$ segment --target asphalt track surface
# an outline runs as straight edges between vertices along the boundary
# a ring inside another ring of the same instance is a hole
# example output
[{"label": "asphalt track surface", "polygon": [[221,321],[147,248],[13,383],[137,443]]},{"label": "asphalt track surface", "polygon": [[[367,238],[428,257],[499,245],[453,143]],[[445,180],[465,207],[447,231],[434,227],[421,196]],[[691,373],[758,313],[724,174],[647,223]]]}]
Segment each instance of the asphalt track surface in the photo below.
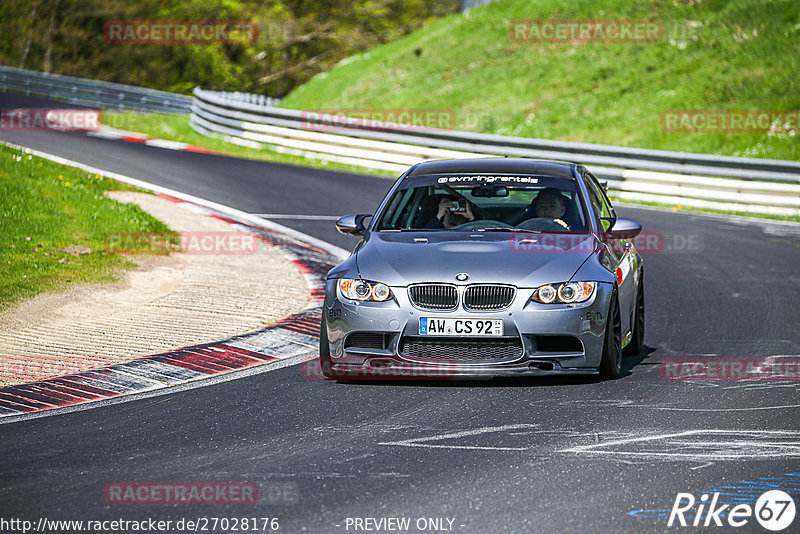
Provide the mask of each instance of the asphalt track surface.
[{"label": "asphalt track surface", "polygon": [[[31,420],[0,425],[0,518],[85,520],[278,517],[282,532],[355,532],[348,518],[410,518],[413,533],[418,518],[452,518],[452,532],[663,532],[677,493],[710,494],[716,489],[732,501],[751,502],[769,487],[784,488],[800,504],[800,381],[678,381],[665,379],[663,363],[670,358],[757,358],[800,355],[800,227],[625,206],[617,213],[639,220],[647,230],[663,234],[662,246],[645,252],[647,317],[644,355],[626,358],[623,378],[609,382],[585,378],[359,384],[305,379],[297,366],[176,393]],[[0,138],[255,213],[327,215],[372,211],[392,182],[381,178],[163,149],[72,134],[0,132]],[[248,506],[118,506],[105,503],[105,485],[122,481],[250,481],[259,484],[262,503]],[[276,221],[350,250],[356,241],[336,234],[330,221]],[[714,531],[766,532],[752,517],[744,528],[710,528]],[[22,97],[0,95],[0,108],[27,104]],[[268,494],[288,490],[292,497],[268,503]],[[799,517],[787,531],[798,531]]]}]

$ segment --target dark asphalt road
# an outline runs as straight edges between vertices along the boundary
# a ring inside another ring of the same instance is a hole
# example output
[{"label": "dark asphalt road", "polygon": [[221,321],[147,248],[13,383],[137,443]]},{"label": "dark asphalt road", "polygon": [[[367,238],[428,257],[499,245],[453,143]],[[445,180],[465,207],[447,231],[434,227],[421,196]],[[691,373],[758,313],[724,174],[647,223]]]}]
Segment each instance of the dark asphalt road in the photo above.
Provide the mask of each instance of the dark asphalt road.
[{"label": "dark asphalt road", "polygon": [[[800,503],[800,382],[689,382],[663,379],[660,364],[672,357],[756,358],[800,355],[800,227],[624,206],[618,213],[641,221],[647,231],[660,232],[671,250],[645,251],[647,310],[646,355],[626,359],[625,377],[609,383],[593,379],[540,379],[450,383],[354,384],[304,379],[298,366],[179,393],[0,426],[0,518],[77,520],[222,517],[278,517],[282,532],[348,532],[346,518],[406,517],[451,519],[454,532],[664,532],[668,518],[644,510],[670,510],[678,493],[702,494],[719,488],[730,500],[753,498],[769,487],[785,488]],[[335,214],[372,210],[392,182],[380,178],[166,150],[76,135],[0,133],[0,138],[172,188],[254,213]],[[288,484],[297,502],[246,506],[109,506],[103,499],[104,486],[117,481],[242,481],[258,482],[262,495]],[[331,222],[280,222],[348,249],[356,242],[333,232]],[[766,532],[752,518],[744,528],[717,528],[712,531]]]}]

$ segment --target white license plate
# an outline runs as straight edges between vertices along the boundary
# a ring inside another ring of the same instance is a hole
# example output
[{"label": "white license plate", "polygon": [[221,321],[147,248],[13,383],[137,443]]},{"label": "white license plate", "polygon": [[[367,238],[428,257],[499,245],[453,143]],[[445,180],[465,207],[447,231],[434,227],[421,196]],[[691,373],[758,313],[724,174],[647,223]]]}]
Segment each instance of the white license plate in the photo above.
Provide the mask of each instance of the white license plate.
[{"label": "white license plate", "polygon": [[454,318],[435,318],[421,317],[419,320],[419,335],[452,336],[503,336],[503,319]]}]

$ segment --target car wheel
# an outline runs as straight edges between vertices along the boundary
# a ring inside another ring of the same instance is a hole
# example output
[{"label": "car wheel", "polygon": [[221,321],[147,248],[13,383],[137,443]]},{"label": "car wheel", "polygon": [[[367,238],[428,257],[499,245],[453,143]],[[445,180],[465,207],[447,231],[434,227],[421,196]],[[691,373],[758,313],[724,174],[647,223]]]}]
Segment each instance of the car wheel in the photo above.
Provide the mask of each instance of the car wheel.
[{"label": "car wheel", "polygon": [[645,323],[645,307],[644,296],[643,269],[640,273],[638,286],[631,339],[630,343],[626,346],[623,352],[624,355],[637,355],[641,353],[643,346]]},{"label": "car wheel", "polygon": [[607,318],[604,344],[602,357],[599,369],[600,374],[603,378],[610,379],[615,379],[619,377],[621,373],[622,358],[621,347],[621,323],[616,289],[612,295]]},{"label": "car wheel", "polygon": [[319,343],[319,362],[321,371],[323,375],[329,378],[333,378],[332,363],[330,352],[330,346],[328,341],[327,328],[327,324],[324,307],[322,310]]}]

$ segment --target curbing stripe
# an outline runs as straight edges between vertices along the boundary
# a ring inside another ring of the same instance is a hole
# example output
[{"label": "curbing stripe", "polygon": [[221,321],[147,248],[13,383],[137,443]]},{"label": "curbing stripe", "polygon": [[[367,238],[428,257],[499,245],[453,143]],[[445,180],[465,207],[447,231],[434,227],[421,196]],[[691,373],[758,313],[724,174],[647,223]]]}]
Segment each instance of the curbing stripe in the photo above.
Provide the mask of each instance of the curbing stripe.
[{"label": "curbing stripe", "polygon": [[110,367],[85,372],[85,377],[91,379],[97,379],[121,388],[125,388],[132,391],[137,391],[153,385],[151,381],[144,382],[133,379],[133,381]]},{"label": "curbing stripe", "polygon": [[56,381],[52,381],[47,383],[39,383],[40,386],[47,389],[52,389],[72,396],[77,398],[90,400],[99,398],[102,396],[79,389],[75,387],[70,387]]},{"label": "curbing stripe", "polygon": [[104,373],[105,369],[102,368],[94,371],[89,371],[74,375],[71,378],[77,382],[92,385],[96,384],[101,387],[117,394],[125,394],[136,390],[136,388],[123,384],[118,381],[111,378]]},{"label": "curbing stripe", "polygon": [[318,342],[318,338],[288,331],[282,328],[274,328],[246,339],[229,341],[229,346],[250,350],[254,349],[271,354],[281,354],[283,359],[305,353],[317,349]]},{"label": "curbing stripe", "polygon": [[44,383],[39,382],[36,386],[36,390],[44,394],[69,403],[79,402],[87,399],[87,397],[81,396],[69,391],[62,387],[56,384]]},{"label": "curbing stripe", "polygon": [[189,370],[162,363],[153,359],[139,359],[130,361],[125,363],[125,369],[129,372],[142,372],[151,373],[156,376],[159,380],[171,383],[180,383],[197,378],[202,375]]},{"label": "curbing stripe", "polygon": [[314,316],[310,314],[305,316],[294,316],[287,320],[287,324],[282,324],[281,327],[287,330],[312,336],[319,332],[321,325],[321,319],[320,315]]},{"label": "curbing stripe", "polygon": [[21,413],[30,413],[38,411],[37,409],[29,406],[12,402],[5,400],[0,400],[0,408],[2,408],[4,413],[11,415],[18,415]]},{"label": "curbing stripe", "polygon": [[17,395],[4,395],[0,392],[0,403],[7,408],[12,408],[16,405],[22,406],[26,409],[19,411],[34,412],[48,405],[21,398]]},{"label": "curbing stripe", "polygon": [[125,142],[131,142],[171,150],[224,155],[224,153],[181,142],[168,140],[151,138],[142,134],[117,129],[106,126],[101,126],[100,130],[86,132],[86,135],[93,137],[120,141]]},{"label": "curbing stripe", "polygon": [[20,401],[25,401],[27,404],[36,403],[41,406],[50,407],[56,407],[61,405],[61,404],[58,398],[53,398],[52,396],[44,395],[31,388],[31,385],[21,385],[16,388],[14,396],[20,399]]},{"label": "curbing stripe", "polygon": [[[87,373],[77,374],[69,375],[64,378],[79,384],[92,387],[97,389],[101,389],[106,391],[102,398],[117,396],[128,392],[128,388],[124,388],[104,380],[99,379],[97,376],[92,376]],[[11,386],[12,389],[15,386]]]},{"label": "curbing stripe", "polygon": [[63,377],[50,380],[52,383],[65,386],[78,391],[82,391],[93,395],[97,398],[104,398],[116,392],[104,388],[96,387],[92,385],[84,384],[74,380],[69,377]]},{"label": "curbing stripe", "polygon": [[47,404],[51,404],[59,406],[70,404],[77,398],[52,391],[46,388],[42,388],[40,383],[34,385],[22,385],[19,391],[27,397]]},{"label": "curbing stripe", "polygon": [[169,376],[153,372],[140,366],[127,366],[125,367],[116,367],[121,372],[126,373],[151,380],[157,382],[167,385],[177,384],[184,381]]},{"label": "curbing stripe", "polygon": [[209,362],[207,358],[198,357],[197,353],[186,350],[173,357],[169,355],[157,357],[161,362],[168,364],[189,369],[205,375],[215,375],[223,372],[225,368]]}]

